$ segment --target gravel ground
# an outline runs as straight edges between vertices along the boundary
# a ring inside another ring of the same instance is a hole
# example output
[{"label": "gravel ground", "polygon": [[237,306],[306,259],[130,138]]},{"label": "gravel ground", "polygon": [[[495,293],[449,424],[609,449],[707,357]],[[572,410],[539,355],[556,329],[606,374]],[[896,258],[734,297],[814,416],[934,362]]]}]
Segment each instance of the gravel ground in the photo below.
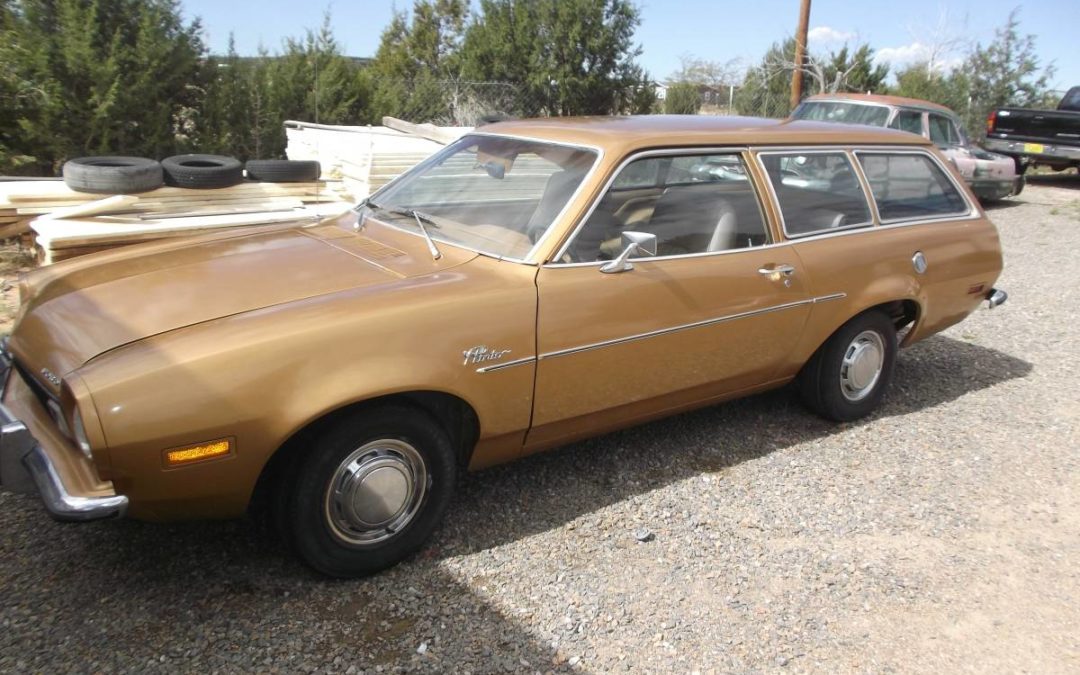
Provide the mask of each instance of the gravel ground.
[{"label": "gravel ground", "polygon": [[1080,177],[1042,177],[1017,199],[992,211],[1006,250],[1007,303],[901,353],[893,391],[881,413],[862,423],[832,426],[805,412],[787,389],[625,431],[465,478],[447,524],[419,557],[369,580],[334,583],[314,576],[241,522],[163,526],[121,521],[69,526],[47,520],[35,499],[0,492],[0,670],[8,672],[184,671],[371,672],[764,672],[1077,672],[1080,668],[1080,471],[1080,324],[1074,319],[1080,295],[1073,271],[1080,248]]}]

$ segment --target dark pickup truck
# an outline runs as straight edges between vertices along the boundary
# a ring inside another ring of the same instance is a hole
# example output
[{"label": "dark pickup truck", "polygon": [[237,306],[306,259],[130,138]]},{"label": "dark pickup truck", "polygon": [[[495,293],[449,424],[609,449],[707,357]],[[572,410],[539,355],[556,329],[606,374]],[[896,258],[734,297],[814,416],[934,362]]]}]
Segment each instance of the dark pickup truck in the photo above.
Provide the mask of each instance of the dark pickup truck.
[{"label": "dark pickup truck", "polygon": [[1080,168],[1080,86],[1070,88],[1055,110],[1039,110],[1008,108],[995,109],[989,113],[987,120],[987,137],[984,144],[987,149],[1011,156],[1016,160],[1018,171],[1022,171],[1031,165],[1047,165],[1057,170],[1062,170],[1071,166]]}]

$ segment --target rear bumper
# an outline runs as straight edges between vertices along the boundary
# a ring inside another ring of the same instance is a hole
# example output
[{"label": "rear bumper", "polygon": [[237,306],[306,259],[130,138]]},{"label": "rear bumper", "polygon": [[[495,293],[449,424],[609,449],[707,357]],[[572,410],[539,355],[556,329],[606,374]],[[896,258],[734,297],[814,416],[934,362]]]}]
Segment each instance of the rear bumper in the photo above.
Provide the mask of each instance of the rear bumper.
[{"label": "rear bumper", "polygon": [[1045,163],[1080,162],[1080,147],[1054,144],[1008,140],[988,137],[983,144],[987,149],[1013,156],[1020,156],[1032,159],[1033,161]]},{"label": "rear bumper", "polygon": [[971,188],[977,197],[984,200],[996,200],[1020,194],[1025,184],[1025,179],[1022,175],[1003,179],[976,179],[969,182]]},{"label": "rear bumper", "polygon": [[53,518],[63,521],[86,521],[123,516],[127,509],[128,497],[115,494],[101,494],[112,490],[95,490],[93,494],[81,494],[79,489],[65,482],[54,455],[65,448],[49,449],[35,438],[27,424],[17,418],[7,404],[9,379],[20,377],[6,354],[0,354],[0,392],[4,401],[0,405],[0,481],[5,489],[22,493],[38,492],[47,511]]}]

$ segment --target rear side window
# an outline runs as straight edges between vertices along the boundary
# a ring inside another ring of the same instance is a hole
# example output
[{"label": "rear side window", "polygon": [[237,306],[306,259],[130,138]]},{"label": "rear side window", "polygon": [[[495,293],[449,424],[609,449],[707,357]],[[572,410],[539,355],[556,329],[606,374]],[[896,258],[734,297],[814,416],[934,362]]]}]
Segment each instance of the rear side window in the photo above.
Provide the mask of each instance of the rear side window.
[{"label": "rear side window", "polygon": [[871,225],[871,219],[868,202],[850,161],[844,152],[783,153],[767,153],[760,156],[778,200],[783,218],[785,232],[792,238],[837,229]]},{"label": "rear side window", "polygon": [[662,160],[657,159],[634,162],[626,167],[613,182],[612,189],[637,189],[657,186]]},{"label": "rear side window", "polygon": [[858,152],[857,156],[870,186],[882,221],[919,218],[927,218],[966,214],[969,209],[966,201],[942,169],[927,155],[920,153],[880,153]]}]

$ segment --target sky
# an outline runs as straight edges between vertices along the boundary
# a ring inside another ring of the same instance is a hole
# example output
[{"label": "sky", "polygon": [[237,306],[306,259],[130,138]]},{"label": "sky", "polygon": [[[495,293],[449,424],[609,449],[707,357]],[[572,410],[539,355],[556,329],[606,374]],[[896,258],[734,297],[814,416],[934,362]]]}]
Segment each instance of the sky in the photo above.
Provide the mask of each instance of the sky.
[{"label": "sky", "polygon": [[[924,58],[929,44],[956,41],[960,46],[944,60],[959,61],[966,44],[989,43],[1012,9],[1020,6],[1021,34],[1035,34],[1037,53],[1043,65],[1053,63],[1058,71],[1051,81],[1056,90],[1080,84],[1080,59],[1076,58],[1077,29],[1080,25],[1080,0],[813,0],[810,19],[810,51],[826,53],[845,45],[867,42],[878,52],[878,58],[895,66]],[[798,20],[798,0],[637,0],[642,20],[634,38],[643,50],[639,61],[655,79],[662,80],[678,69],[683,55],[724,63],[737,59],[743,66],[756,63],[772,43],[794,33]],[[384,27],[388,24],[395,6],[394,0],[371,0],[298,2],[293,0],[181,0],[185,18],[201,17],[211,52],[224,53],[231,32],[241,55],[256,53],[260,45],[276,52],[285,37],[301,36],[307,28],[318,28],[325,10],[330,10],[335,35],[350,56],[372,56]],[[397,0],[397,8],[411,8],[411,0]]]}]

